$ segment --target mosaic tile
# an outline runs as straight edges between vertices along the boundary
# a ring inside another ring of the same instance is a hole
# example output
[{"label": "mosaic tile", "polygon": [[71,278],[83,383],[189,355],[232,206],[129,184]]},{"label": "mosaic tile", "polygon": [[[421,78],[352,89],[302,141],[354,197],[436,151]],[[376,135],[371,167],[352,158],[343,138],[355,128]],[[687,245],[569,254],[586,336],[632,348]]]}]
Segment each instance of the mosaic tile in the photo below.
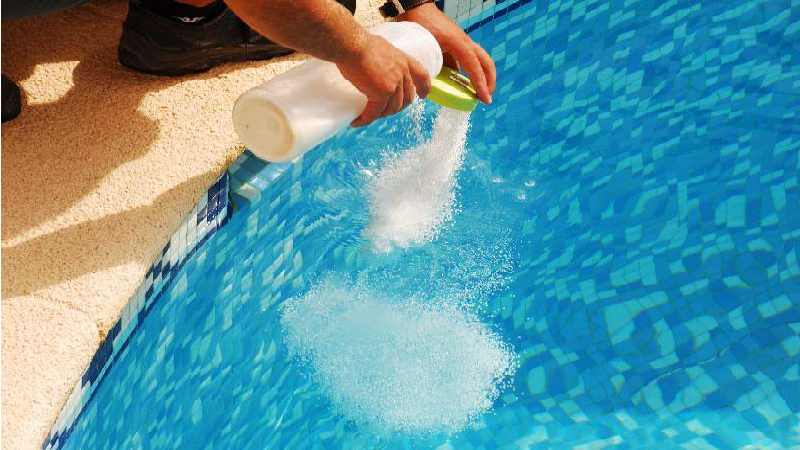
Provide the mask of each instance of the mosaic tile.
[{"label": "mosaic tile", "polygon": [[[177,232],[196,250],[187,257],[167,246],[123,316],[111,345],[102,347],[82,383],[77,387],[44,448],[429,448],[450,449],[547,448],[787,448],[800,445],[800,191],[800,130],[796,106],[800,100],[800,9],[792,1],[660,2],[645,0],[531,1],[456,4],[467,30],[492,53],[501,75],[494,106],[473,113],[465,168],[459,179],[460,213],[432,248],[404,253],[416,284],[426,288],[425,277],[458,277],[435,268],[447,254],[436,245],[478,245],[511,229],[514,270],[505,289],[488,299],[480,318],[501,330],[519,356],[517,374],[488,413],[457,435],[384,438],[339,415],[286,353],[276,312],[282,302],[304,291],[326,272],[344,271],[361,277],[379,263],[362,246],[359,233],[366,223],[359,172],[402,144],[409,114],[338,135],[295,164],[265,165],[246,152],[189,218],[218,231],[195,237],[200,226]],[[110,373],[105,360],[116,361]],[[414,289],[399,282],[397,290]]]}]

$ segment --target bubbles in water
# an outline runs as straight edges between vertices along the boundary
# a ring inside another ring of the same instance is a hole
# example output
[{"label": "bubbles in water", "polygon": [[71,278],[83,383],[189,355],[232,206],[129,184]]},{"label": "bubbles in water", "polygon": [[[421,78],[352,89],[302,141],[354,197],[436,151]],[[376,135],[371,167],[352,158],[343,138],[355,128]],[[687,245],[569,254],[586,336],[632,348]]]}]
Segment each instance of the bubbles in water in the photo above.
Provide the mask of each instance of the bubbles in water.
[{"label": "bubbles in water", "polygon": [[365,232],[377,249],[385,251],[395,246],[403,248],[433,239],[441,225],[452,217],[455,200],[456,175],[463,162],[466,137],[470,114],[444,108],[439,110],[431,139],[389,161],[368,184],[368,195],[371,217]]},{"label": "bubbles in water", "polygon": [[370,424],[386,431],[423,432],[453,432],[464,428],[479,414],[489,409],[499,394],[500,385],[515,369],[514,355],[498,336],[465,310],[448,303],[425,303],[412,299],[401,302],[392,301],[363,287],[328,279],[302,297],[284,303],[281,320],[290,352],[309,362],[315,379],[337,408],[347,417],[360,423]]}]

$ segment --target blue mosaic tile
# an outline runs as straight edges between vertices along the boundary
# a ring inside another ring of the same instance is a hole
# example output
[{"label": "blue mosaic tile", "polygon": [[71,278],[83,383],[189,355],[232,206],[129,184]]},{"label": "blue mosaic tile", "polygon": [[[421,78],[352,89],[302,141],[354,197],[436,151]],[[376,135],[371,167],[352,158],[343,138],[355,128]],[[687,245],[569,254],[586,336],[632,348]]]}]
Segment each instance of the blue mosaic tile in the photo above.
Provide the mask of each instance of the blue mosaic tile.
[{"label": "blue mosaic tile", "polygon": [[[459,213],[434,243],[384,260],[364,250],[362,232],[366,223],[362,171],[393,151],[407,146],[411,115],[405,113],[363,129],[344,131],[294,164],[268,165],[246,153],[233,164],[224,185],[214,186],[187,221],[201,224],[177,233],[194,252],[185,258],[170,245],[122,314],[121,325],[87,380],[77,386],[44,448],[430,448],[443,449],[552,448],[789,448],[800,446],[800,188],[800,129],[796,104],[800,104],[800,8],[792,1],[660,2],[641,0],[572,0],[532,2],[522,0],[454,5],[464,26],[495,57],[500,79],[493,106],[473,112],[466,163],[459,177]],[[513,270],[503,290],[492,295],[479,318],[501,332],[519,356],[519,369],[490,412],[460,434],[383,437],[341,415],[286,351],[276,311],[283,301],[304,292],[325,274],[343,272],[355,277],[403,275],[407,281],[385,290],[394,294],[435,291],[440,282],[468,283],[456,269],[470,259],[453,248],[501,248],[502,236],[511,240]],[[209,211],[234,211],[209,222]]]}]

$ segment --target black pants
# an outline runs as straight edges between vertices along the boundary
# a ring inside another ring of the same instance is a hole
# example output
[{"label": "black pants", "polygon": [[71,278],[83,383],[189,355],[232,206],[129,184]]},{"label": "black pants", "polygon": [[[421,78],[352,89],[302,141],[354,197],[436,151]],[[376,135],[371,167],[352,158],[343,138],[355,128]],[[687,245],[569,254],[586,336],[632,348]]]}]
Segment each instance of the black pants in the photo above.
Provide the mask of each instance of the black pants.
[{"label": "black pants", "polygon": [[[89,0],[5,0],[2,4],[2,19],[8,19],[19,18],[43,15],[81,5]],[[356,0],[336,0],[353,13],[356,7]]]}]

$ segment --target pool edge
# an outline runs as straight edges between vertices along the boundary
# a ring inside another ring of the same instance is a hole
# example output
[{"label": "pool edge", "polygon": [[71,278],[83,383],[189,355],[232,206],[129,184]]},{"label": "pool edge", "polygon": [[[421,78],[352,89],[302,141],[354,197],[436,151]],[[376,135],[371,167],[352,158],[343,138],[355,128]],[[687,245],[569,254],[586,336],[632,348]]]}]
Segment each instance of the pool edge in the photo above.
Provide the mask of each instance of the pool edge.
[{"label": "pool edge", "polygon": [[61,448],[71,433],[75,423],[117,357],[162,291],[170,282],[186,260],[212,236],[230,218],[230,174],[227,170],[211,185],[195,206],[185,217],[165,245],[156,260],[150,265],[139,288],[122,309],[118,319],[96,351],[89,364],[65,401],[57,418],[40,448],[49,450]]},{"label": "pool edge", "polygon": [[158,257],[149,267],[138,289],[122,309],[119,318],[98,347],[88,366],[72,389],[41,447],[44,450],[60,449],[72,433],[74,425],[113,365],[117,357],[125,348],[130,338],[155,304],[163,291],[172,281],[185,262],[231,219],[234,209],[259,201],[261,192],[288,169],[293,163],[267,163],[254,156],[249,150],[245,150],[207,190],[195,206],[184,218],[162,249]]}]

